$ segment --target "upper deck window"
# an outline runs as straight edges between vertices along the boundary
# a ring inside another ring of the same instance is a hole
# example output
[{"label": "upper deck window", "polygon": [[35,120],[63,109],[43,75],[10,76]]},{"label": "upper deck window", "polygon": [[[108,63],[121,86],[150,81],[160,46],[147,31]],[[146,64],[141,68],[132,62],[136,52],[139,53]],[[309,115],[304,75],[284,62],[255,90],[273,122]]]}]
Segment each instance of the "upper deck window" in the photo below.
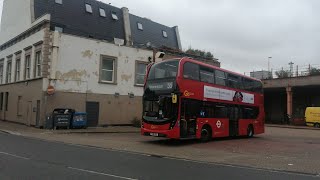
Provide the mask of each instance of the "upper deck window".
[{"label": "upper deck window", "polygon": [[199,75],[199,65],[194,63],[186,62],[184,65],[183,77],[187,79],[198,80],[200,80]]},{"label": "upper deck window", "polygon": [[179,60],[168,60],[163,62],[155,64],[151,67],[148,77],[148,80],[156,79],[171,78],[175,78],[177,75],[178,70]]},{"label": "upper deck window", "polygon": [[215,83],[219,85],[226,86],[226,76],[225,72],[219,70],[215,70]]}]

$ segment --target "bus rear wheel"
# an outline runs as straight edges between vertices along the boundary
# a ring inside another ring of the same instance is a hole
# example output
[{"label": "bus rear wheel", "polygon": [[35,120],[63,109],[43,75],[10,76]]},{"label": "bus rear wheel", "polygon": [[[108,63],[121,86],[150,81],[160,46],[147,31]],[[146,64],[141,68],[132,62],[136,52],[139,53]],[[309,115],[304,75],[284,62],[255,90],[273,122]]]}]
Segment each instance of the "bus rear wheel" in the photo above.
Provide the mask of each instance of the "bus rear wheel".
[{"label": "bus rear wheel", "polygon": [[202,128],[201,133],[201,142],[207,142],[211,140],[212,136],[212,131],[210,126],[206,125]]},{"label": "bus rear wheel", "polygon": [[251,136],[252,138],[254,134],[254,130],[252,125],[249,125],[247,131],[247,137],[251,138]]},{"label": "bus rear wheel", "polygon": [[319,123],[315,123],[314,126],[316,128],[320,128],[320,124]]}]

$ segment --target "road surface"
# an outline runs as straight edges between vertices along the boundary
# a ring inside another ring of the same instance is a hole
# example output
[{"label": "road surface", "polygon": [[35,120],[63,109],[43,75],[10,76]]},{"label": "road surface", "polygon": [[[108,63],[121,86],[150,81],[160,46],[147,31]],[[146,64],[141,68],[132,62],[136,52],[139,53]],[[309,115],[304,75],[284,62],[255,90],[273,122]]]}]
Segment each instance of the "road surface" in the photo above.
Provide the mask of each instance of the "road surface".
[{"label": "road surface", "polygon": [[301,180],[308,179],[318,179],[318,176],[310,174],[304,174],[258,169],[240,166],[203,163],[151,155],[116,151],[76,145],[72,145],[56,142],[52,142],[13,135],[0,133],[0,179],[60,179],[112,179],[119,180],[124,179],[128,180],[139,179],[171,180],[182,179],[186,180],[190,179],[235,179],[239,180],[258,179],[273,179],[286,180],[297,179]]}]

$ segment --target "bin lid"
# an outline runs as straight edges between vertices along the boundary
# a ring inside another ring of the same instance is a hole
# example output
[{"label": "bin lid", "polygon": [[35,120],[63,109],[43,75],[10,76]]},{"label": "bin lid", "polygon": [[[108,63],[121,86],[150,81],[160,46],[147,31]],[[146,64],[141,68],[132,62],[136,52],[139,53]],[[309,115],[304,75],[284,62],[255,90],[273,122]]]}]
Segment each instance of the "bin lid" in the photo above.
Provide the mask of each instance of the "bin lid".
[{"label": "bin lid", "polygon": [[75,112],[74,115],[87,115],[87,113],[85,112]]}]

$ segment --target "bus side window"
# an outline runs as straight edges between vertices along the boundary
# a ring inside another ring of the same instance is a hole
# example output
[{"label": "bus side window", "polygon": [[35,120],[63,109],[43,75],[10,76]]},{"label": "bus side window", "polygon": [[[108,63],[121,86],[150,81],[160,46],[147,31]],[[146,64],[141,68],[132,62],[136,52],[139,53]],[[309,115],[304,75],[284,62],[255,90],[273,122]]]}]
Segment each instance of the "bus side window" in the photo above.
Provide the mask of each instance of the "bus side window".
[{"label": "bus side window", "polygon": [[215,114],[215,118],[228,118],[228,108],[225,106],[216,105],[214,110]]},{"label": "bus side window", "polygon": [[259,109],[256,107],[244,107],[243,110],[242,116],[243,114],[243,119],[256,119],[258,117],[259,113]]},{"label": "bus side window", "polygon": [[226,86],[226,77],[225,72],[219,70],[215,70],[215,84],[222,85],[222,86]]},{"label": "bus side window", "polygon": [[189,79],[195,80],[199,81],[200,80],[199,75],[199,65],[193,63],[187,62],[184,65],[183,76],[184,78]]},{"label": "bus side window", "polygon": [[202,82],[211,83],[213,84],[214,82],[214,73],[213,69],[203,66],[200,66],[200,79]]}]

